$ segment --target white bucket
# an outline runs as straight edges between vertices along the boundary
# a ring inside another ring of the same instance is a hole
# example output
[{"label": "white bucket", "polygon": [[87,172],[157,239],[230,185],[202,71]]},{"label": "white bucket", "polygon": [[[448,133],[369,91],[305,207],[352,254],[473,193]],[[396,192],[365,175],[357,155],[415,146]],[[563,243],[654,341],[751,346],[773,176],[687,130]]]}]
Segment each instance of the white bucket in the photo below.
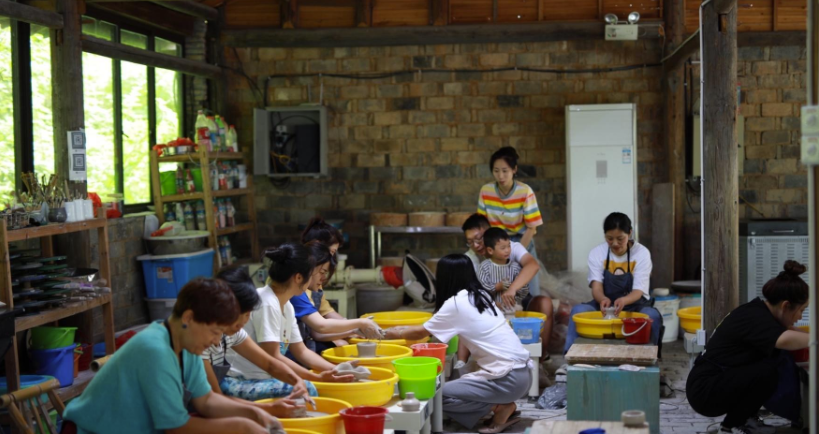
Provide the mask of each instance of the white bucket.
[{"label": "white bucket", "polygon": [[679,310],[680,300],[678,296],[672,295],[670,296],[656,297],[654,306],[660,313],[663,317],[663,323],[665,330],[662,339],[663,342],[672,342],[677,339],[679,327],[679,319],[676,312]]},{"label": "white bucket", "polygon": [[702,297],[700,293],[677,293],[680,299],[680,303],[679,308],[681,309],[691,307],[702,307]]}]

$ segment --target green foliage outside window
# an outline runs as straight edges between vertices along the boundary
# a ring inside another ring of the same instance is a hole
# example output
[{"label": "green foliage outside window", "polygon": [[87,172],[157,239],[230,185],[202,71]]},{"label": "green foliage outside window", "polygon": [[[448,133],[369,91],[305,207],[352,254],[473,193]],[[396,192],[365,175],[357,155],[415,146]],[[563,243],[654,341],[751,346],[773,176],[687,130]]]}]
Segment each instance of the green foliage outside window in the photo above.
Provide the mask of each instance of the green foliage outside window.
[{"label": "green foliage outside window", "polygon": [[11,24],[8,18],[0,17],[0,101],[3,101],[0,105],[0,198],[5,201],[9,199],[9,193],[14,189],[15,177],[14,179],[15,163],[13,98]]}]

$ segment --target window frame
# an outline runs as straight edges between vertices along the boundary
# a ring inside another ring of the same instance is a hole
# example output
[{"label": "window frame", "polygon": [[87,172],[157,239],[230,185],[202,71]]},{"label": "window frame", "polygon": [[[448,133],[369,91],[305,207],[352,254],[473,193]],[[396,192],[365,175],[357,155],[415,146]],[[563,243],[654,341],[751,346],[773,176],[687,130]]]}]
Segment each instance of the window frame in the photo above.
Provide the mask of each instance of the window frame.
[{"label": "window frame", "polygon": [[[34,171],[34,132],[31,54],[31,25],[11,18],[12,46],[12,65],[15,165],[15,188],[22,188],[21,173]],[[122,30],[141,34],[147,37],[146,51],[154,51],[156,37],[179,45],[181,58],[185,55],[185,36],[142,25],[116,15],[98,11],[89,12],[82,17],[110,23],[116,26],[113,42],[120,43]],[[123,134],[123,128],[121,60],[111,58],[114,83],[113,91],[114,113],[114,130],[115,180],[116,188],[119,193],[124,193]],[[157,143],[156,84],[154,67],[147,66],[149,142],[146,146],[146,150],[150,151],[152,146]],[[180,74],[178,93],[182,110],[179,114],[179,135],[184,135],[186,119],[185,113],[186,101],[185,87],[189,78],[184,74]],[[153,204],[153,189],[150,189],[150,201],[145,203],[125,205],[125,213],[146,211],[148,206]],[[152,176],[149,170],[148,177]]]}]

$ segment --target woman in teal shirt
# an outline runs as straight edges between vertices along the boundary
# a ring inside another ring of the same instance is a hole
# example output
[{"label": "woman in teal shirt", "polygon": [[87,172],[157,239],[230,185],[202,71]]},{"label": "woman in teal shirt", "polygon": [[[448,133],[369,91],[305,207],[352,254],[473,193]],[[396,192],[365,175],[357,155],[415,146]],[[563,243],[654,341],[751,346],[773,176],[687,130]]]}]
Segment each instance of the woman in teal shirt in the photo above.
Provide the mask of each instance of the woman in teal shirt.
[{"label": "woman in teal shirt", "polygon": [[[277,420],[260,409],[242,405],[213,392],[207,380],[200,355],[212,345],[219,343],[225,328],[237,320],[239,313],[238,303],[229,287],[220,280],[198,278],[185,285],[179,294],[171,317],[163,322],[155,322],[135,336],[107,362],[82,394],[68,404],[63,417],[68,423],[62,432],[70,432],[73,424],[78,434],[95,433],[140,434],[144,433],[197,434],[218,433],[267,434],[270,427],[282,427]],[[191,417],[187,408],[192,408],[200,417]]]}]

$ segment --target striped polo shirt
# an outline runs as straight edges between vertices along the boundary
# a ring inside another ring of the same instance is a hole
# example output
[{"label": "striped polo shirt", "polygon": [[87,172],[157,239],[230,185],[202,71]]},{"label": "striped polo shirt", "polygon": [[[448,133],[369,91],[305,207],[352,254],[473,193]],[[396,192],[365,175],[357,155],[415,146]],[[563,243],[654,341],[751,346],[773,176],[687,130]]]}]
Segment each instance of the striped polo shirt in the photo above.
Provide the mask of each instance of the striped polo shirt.
[{"label": "striped polo shirt", "polygon": [[542,218],[534,192],[528,185],[516,180],[514,187],[507,196],[502,196],[497,187],[497,183],[488,183],[481,188],[478,205],[478,213],[487,217],[491,226],[505,229],[510,235],[523,234],[527,227],[536,227],[543,224]]}]

